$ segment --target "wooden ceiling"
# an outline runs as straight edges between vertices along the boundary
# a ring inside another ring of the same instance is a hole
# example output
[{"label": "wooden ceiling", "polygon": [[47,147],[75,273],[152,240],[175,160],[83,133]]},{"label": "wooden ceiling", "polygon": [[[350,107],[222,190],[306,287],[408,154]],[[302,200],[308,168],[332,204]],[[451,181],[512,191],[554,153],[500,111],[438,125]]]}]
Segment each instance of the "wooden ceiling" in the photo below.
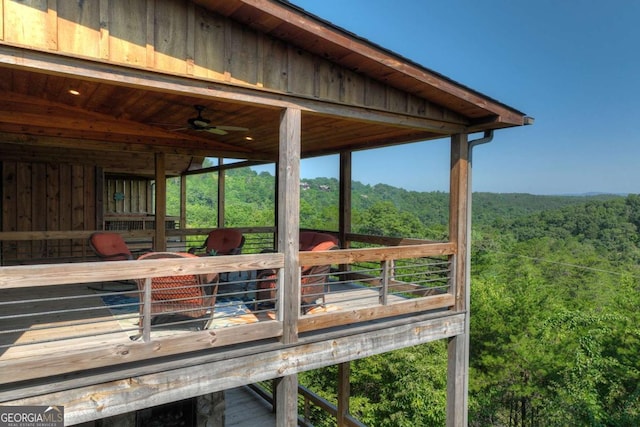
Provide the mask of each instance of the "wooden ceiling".
[{"label": "wooden ceiling", "polygon": [[[27,159],[51,158],[54,147],[64,148],[56,160],[102,159],[103,166],[111,172],[153,174],[153,152],[162,151],[169,155],[168,174],[176,174],[198,166],[204,157],[225,157],[265,161],[275,161],[278,152],[280,108],[243,102],[234,102],[138,88],[129,86],[0,66],[0,138],[3,142],[31,146]],[[376,123],[366,119],[344,118],[307,111],[303,116],[302,150],[304,157],[338,152],[347,149],[358,149],[441,137],[443,134],[405,125]],[[190,129],[188,120],[198,116],[195,105],[206,107],[201,115],[215,125],[242,127],[248,131],[230,131],[224,135]],[[126,153],[135,153],[142,162],[126,157]],[[11,159],[9,150],[3,149],[2,159]],[[23,159],[27,150],[23,147],[19,152]]]}]

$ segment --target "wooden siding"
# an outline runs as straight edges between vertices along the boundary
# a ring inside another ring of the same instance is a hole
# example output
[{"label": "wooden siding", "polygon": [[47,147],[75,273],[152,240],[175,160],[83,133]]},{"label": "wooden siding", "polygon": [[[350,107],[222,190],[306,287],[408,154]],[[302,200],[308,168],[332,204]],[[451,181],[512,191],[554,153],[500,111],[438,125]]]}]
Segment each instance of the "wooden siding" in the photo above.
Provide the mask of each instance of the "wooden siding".
[{"label": "wooden siding", "polygon": [[[92,167],[59,164],[16,162],[2,162],[2,231],[28,231],[95,230],[97,221],[96,196],[96,169]],[[67,242],[48,243],[44,241],[34,242],[2,242],[2,261],[25,261],[38,258],[85,256],[86,246],[81,242],[72,239]]]},{"label": "wooden siding", "polygon": [[2,43],[97,60],[139,68],[151,69],[165,73],[191,77],[342,103],[455,122],[465,122],[464,118],[435,104],[372,79],[358,72],[339,66],[328,60],[286,43],[188,2],[179,2],[168,0],[125,2],[110,0],[95,2],[80,2],[60,0],[25,0],[18,2],[3,0],[4,14]]},{"label": "wooden siding", "polygon": [[104,196],[105,215],[128,214],[153,214],[151,181],[146,179],[109,177],[105,179],[105,185],[103,190]]}]

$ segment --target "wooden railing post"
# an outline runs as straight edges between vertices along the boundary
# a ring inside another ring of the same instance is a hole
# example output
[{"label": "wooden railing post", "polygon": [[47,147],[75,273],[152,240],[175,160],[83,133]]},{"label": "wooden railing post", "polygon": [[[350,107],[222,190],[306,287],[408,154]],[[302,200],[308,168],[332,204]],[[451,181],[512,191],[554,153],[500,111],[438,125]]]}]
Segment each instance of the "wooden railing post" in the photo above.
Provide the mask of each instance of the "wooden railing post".
[{"label": "wooden railing post", "polygon": [[469,361],[469,328],[468,315],[469,287],[468,280],[469,258],[467,242],[470,237],[469,222],[469,149],[466,134],[453,135],[451,141],[450,202],[450,233],[449,240],[456,245],[456,253],[454,257],[453,286],[455,301],[453,311],[465,313],[466,318],[464,332],[449,339],[448,354],[447,408],[447,427],[463,427],[467,425],[468,400],[467,402]]},{"label": "wooden railing post", "polygon": [[381,283],[380,295],[379,300],[381,305],[386,305],[388,300],[388,295],[389,279],[390,269],[389,260],[386,259],[381,262]]},{"label": "wooden railing post", "polygon": [[142,337],[144,342],[149,342],[151,339],[151,306],[152,278],[146,278],[144,282],[144,291],[142,296],[143,300],[143,318],[139,319],[142,329]]},{"label": "wooden railing post", "polygon": [[338,386],[337,409],[337,426],[346,426],[349,413],[350,383],[350,362],[346,362],[338,365]]}]

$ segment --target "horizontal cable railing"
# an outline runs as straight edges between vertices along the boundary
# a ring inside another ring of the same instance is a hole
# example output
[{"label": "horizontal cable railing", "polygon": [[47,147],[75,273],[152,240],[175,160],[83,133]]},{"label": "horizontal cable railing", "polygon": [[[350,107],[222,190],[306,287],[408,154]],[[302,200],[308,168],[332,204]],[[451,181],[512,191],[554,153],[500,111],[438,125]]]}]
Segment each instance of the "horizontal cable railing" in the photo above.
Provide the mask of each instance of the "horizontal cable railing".
[{"label": "horizontal cable railing", "polygon": [[[16,381],[50,375],[44,367],[56,363],[56,374],[193,351],[280,336],[283,326],[274,320],[278,318],[277,306],[261,313],[252,308],[253,295],[227,289],[233,282],[217,282],[223,276],[247,277],[258,268],[269,268],[278,271],[283,265],[283,255],[275,253],[270,254],[161,259],[0,267],[0,363],[12,372],[12,377],[3,376],[0,383]],[[154,281],[168,277],[218,277],[211,282],[194,280],[187,286],[178,281],[151,288]],[[253,334],[226,333],[228,326],[256,327]],[[43,363],[33,363],[39,357]]]},{"label": "horizontal cable railing", "polygon": [[[62,373],[175,354],[276,337],[282,334],[280,275],[284,266],[284,254],[269,251],[257,254],[81,263],[50,264],[0,267],[0,363],[12,365],[20,378],[5,378],[3,382],[47,376],[46,363],[35,369],[21,369],[25,357],[42,357],[43,362],[52,363],[53,354],[59,358],[57,371]],[[407,246],[300,252],[300,312],[297,322],[300,333],[383,318],[442,309],[452,306],[452,261],[455,249],[451,243],[426,243]],[[151,289],[156,278],[196,276],[200,279],[190,284],[190,293],[180,295],[184,284],[165,283],[161,289]],[[234,332],[235,327],[252,328],[238,332]]]}]

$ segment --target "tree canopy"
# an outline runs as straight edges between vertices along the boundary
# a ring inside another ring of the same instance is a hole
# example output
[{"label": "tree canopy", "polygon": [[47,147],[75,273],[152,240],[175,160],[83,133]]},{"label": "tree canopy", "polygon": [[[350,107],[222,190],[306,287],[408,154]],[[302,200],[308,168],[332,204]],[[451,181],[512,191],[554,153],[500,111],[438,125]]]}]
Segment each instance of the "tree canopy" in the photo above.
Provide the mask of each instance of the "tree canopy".
[{"label": "tree canopy", "polygon": [[[562,196],[539,196],[523,194],[474,193],[471,270],[471,308],[469,424],[473,426],[640,426],[640,292],[640,195]],[[351,387],[351,412],[369,426],[436,426],[445,424],[446,378],[446,342],[437,342],[352,362]],[[353,231],[357,233],[436,239],[447,239],[449,194],[440,192],[413,192],[382,184],[372,186],[354,182],[352,188]],[[275,179],[271,174],[239,169],[226,172],[226,226],[274,225]],[[302,180],[300,196],[301,226],[306,228],[338,230],[338,181],[330,178]],[[215,226],[217,203],[217,173],[188,177],[188,227]],[[335,367],[302,374],[300,381],[330,400],[335,399]],[[168,186],[168,206],[174,206],[179,185],[172,183]],[[315,425],[334,425],[329,418],[316,418]]]}]

